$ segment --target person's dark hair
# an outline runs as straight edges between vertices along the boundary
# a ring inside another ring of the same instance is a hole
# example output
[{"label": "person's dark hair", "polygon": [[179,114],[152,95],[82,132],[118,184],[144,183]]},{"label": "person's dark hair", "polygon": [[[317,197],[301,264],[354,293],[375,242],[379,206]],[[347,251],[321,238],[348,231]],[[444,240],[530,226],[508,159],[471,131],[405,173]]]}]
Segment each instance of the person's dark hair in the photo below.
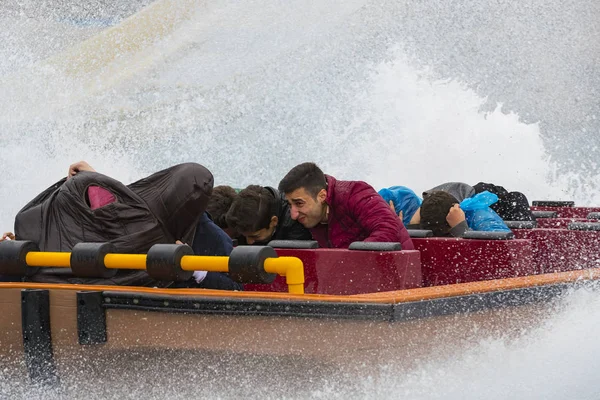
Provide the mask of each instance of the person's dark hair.
[{"label": "person's dark hair", "polygon": [[433,231],[434,236],[447,236],[449,233],[451,228],[446,219],[449,212],[453,205],[459,203],[455,197],[444,191],[435,191],[425,196],[421,205],[420,216],[420,224],[422,229],[431,230]]},{"label": "person's dark hair", "polygon": [[278,201],[268,189],[258,185],[251,185],[238,193],[226,216],[226,220],[229,227],[235,229],[240,233],[253,232],[263,229],[268,228],[272,217],[276,215],[276,210]]},{"label": "person's dark hair", "polygon": [[226,221],[226,216],[232,204],[237,196],[237,193],[233,187],[225,185],[215,186],[209,201],[206,210],[210,215],[216,225],[223,229],[224,229],[229,227]]},{"label": "person's dark hair", "polygon": [[314,199],[317,195],[322,189],[326,189],[326,179],[324,174],[320,168],[315,163],[307,162],[298,165],[291,169],[281,181],[279,184],[279,191],[288,194],[300,188],[304,188]]}]

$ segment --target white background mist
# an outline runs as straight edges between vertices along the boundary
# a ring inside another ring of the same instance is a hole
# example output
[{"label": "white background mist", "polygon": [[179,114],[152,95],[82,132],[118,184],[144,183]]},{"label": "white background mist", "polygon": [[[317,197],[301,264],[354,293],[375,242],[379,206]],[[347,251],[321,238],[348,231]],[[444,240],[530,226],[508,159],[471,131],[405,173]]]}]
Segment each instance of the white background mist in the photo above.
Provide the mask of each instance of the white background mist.
[{"label": "white background mist", "polygon": [[[575,199],[581,206],[600,201],[593,176],[561,170],[544,146],[541,122],[523,123],[518,110],[490,103],[480,86],[472,88],[463,68],[453,77],[448,65],[436,63],[428,68],[421,48],[439,52],[440,61],[449,56],[441,49],[417,43],[400,28],[414,23],[411,3],[374,3],[364,0],[311,3],[299,0],[283,4],[259,1],[246,4],[230,1],[203,3],[192,20],[142,54],[121,56],[120,68],[134,68],[135,73],[119,78],[104,90],[86,93],[79,83],[32,67],[35,63],[95,34],[101,27],[64,14],[68,8],[58,2],[54,14],[35,14],[31,7],[6,19],[2,65],[4,90],[0,96],[0,159],[6,171],[0,185],[0,225],[10,230],[14,215],[31,197],[64,175],[69,164],[84,158],[101,171],[127,182],[183,160],[200,162],[213,171],[216,183],[241,187],[253,183],[275,185],[294,164],[309,160],[317,162],[325,171],[340,178],[367,180],[377,188],[401,183],[419,192],[445,181],[490,181],[527,194],[530,199]],[[426,19],[438,18],[437,30],[445,28],[452,37],[461,17],[474,24],[466,14],[451,13],[448,25],[443,14],[426,15]],[[539,96],[537,102],[560,109],[561,98]],[[503,42],[499,31],[490,31],[488,39]],[[506,20],[519,9],[503,8]],[[99,6],[96,12],[107,20],[106,10]],[[516,72],[500,69],[500,76]],[[570,9],[568,15],[573,16],[581,10]],[[487,37],[483,25],[479,36]],[[40,45],[42,37],[50,46]],[[549,16],[561,11],[553,8]],[[95,13],[87,9],[88,19]]]},{"label": "white background mist", "polygon": [[[545,148],[544,129],[571,127],[578,122],[557,123],[572,117],[594,127],[594,84],[581,85],[578,107],[566,91],[519,92],[518,87],[533,87],[539,76],[520,69],[532,55],[526,42],[512,54],[500,49],[515,36],[514,29],[527,29],[528,23],[500,24],[527,15],[532,26],[543,27],[547,17],[548,38],[538,29],[537,53],[547,64],[550,47],[570,68],[543,69],[545,85],[569,83],[578,64],[577,74],[594,74],[587,63],[568,63],[569,57],[587,57],[588,37],[568,37],[577,44],[577,54],[569,54],[570,43],[553,43],[560,14],[571,20],[595,11],[576,2],[556,2],[543,13],[519,12],[536,2],[477,2],[477,10],[447,3],[451,10],[425,12],[426,2],[323,1],[299,1],[253,2],[217,1],[201,5],[195,18],[144,54],[143,64],[133,55],[123,55],[122,65],[142,65],[137,73],[89,96],[67,78],[34,68],[34,64],[95,34],[101,27],[61,14],[65,2],[56,2],[55,13],[35,12],[34,3],[22,2],[26,12],[3,13],[0,54],[0,132],[0,230],[11,230],[15,213],[38,193],[65,175],[69,164],[84,158],[100,171],[127,182],[178,162],[197,161],[213,171],[216,183],[241,187],[253,183],[273,185],[296,163],[312,160],[340,179],[365,179],[376,187],[403,184],[419,192],[445,181],[490,181],[527,194],[530,199],[574,199],[581,205],[600,203],[593,172],[564,171],[554,162],[558,154]],[[472,351],[449,360],[431,360],[401,379],[393,374],[374,385],[365,376],[362,396],[369,398],[505,398],[508,392],[519,398],[597,398],[598,345],[595,335],[599,313],[597,294],[585,291],[570,299],[563,312],[518,340],[507,342],[478,337]],[[344,391],[334,386],[315,390],[314,397],[331,397]],[[595,136],[589,133],[588,148],[575,149],[571,155],[584,157]],[[472,83],[483,69],[489,75]],[[584,113],[564,112],[581,106]],[[494,16],[498,25],[483,24]],[[53,2],[47,2],[45,10],[53,10]],[[419,42],[419,37],[427,38],[429,46]],[[492,50],[482,56],[481,47]]]}]

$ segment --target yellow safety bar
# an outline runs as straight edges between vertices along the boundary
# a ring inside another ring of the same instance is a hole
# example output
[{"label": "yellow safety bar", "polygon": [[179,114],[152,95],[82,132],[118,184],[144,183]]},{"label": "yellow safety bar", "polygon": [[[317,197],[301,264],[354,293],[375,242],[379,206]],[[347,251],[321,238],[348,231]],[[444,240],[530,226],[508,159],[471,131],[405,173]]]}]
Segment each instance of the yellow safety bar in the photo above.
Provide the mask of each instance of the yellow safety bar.
[{"label": "yellow safety bar", "polygon": [[27,265],[35,267],[61,267],[70,268],[70,259],[71,253],[67,252],[28,252],[26,255],[26,261]]},{"label": "yellow safety bar", "polygon": [[229,272],[228,262],[229,264],[229,257],[223,256],[182,256],[180,265],[182,269],[186,271],[196,271],[198,270],[212,272]]},{"label": "yellow safety bar", "polygon": [[[304,267],[302,261],[296,257],[281,257],[277,258],[267,258],[264,263],[264,268],[266,272],[285,276],[289,293],[298,294],[304,294]],[[184,271],[229,272],[229,257],[225,256],[182,256],[180,266]],[[59,267],[70,268],[71,252],[29,252],[26,256],[26,263],[33,267]],[[127,269],[146,270],[146,254],[105,254],[104,263],[105,267],[111,269]]]},{"label": "yellow safety bar", "polygon": [[304,273],[304,267],[302,261],[296,257],[281,257],[277,258],[267,258],[264,263],[264,268],[267,273],[275,273],[281,276],[285,276],[288,287],[288,292],[295,294],[304,294],[304,284],[305,280]]},{"label": "yellow safety bar", "polygon": [[105,255],[104,262],[105,267],[111,269],[131,269],[146,270],[146,254],[109,254],[111,253]]}]

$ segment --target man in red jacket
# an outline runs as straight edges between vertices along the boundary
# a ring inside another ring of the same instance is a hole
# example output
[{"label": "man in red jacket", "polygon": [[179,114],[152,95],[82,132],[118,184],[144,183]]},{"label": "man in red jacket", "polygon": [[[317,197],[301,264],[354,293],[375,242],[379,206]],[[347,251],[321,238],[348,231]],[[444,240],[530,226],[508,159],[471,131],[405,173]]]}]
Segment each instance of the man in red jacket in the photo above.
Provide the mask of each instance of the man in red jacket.
[{"label": "man in red jacket", "polygon": [[284,193],[290,205],[291,217],[310,229],[314,239],[318,241],[320,247],[331,248],[346,248],[354,241],[379,242],[400,242],[403,250],[413,250],[414,246],[407,231],[402,222],[372,186],[362,181],[338,181],[333,177],[326,175],[313,163],[303,163],[291,169],[279,184],[279,191]]}]

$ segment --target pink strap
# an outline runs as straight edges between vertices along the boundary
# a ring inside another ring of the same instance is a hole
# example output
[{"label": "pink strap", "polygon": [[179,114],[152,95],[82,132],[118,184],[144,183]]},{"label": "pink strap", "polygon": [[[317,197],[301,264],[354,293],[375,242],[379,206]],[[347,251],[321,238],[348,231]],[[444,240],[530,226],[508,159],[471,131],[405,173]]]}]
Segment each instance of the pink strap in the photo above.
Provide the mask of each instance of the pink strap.
[{"label": "pink strap", "polygon": [[88,196],[91,209],[94,210],[96,209],[112,203],[116,201],[115,196],[109,191],[101,187],[95,186],[90,186],[88,189]]}]

